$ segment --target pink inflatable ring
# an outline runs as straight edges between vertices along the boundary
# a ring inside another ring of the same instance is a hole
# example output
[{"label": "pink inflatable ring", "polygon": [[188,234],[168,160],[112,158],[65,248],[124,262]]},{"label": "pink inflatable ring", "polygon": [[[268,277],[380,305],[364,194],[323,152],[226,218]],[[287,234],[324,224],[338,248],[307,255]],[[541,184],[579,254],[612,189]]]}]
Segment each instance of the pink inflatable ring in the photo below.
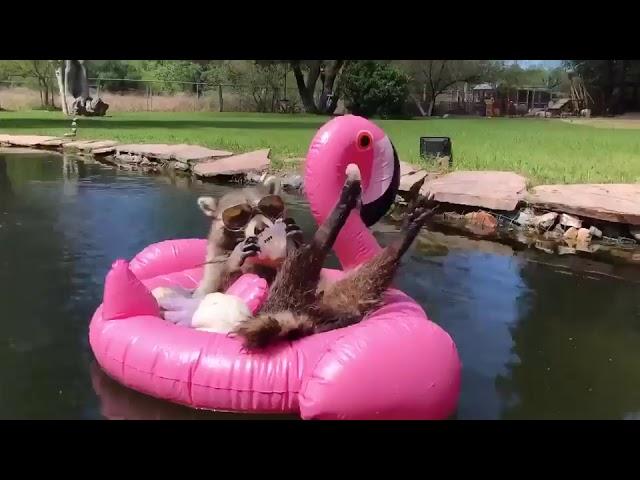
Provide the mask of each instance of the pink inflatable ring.
[{"label": "pink inflatable ring", "polygon": [[[416,302],[401,291],[390,289],[384,306],[356,325],[276,345],[265,351],[246,352],[237,338],[173,325],[159,317],[157,305],[149,290],[159,286],[179,285],[185,288],[195,288],[201,278],[206,242],[202,239],[182,239],[162,242],[147,247],[129,263],[121,261],[115,263],[105,282],[105,298],[91,320],[89,339],[98,363],[106,373],[124,385],[152,396],[195,408],[246,413],[298,414],[304,419],[445,419],[454,413],[459,398],[461,366],[454,342],[446,332],[428,319],[424,311]],[[320,129],[312,141],[307,157],[304,187],[314,216],[320,223],[333,207],[345,178],[345,168],[353,162],[360,168],[363,188],[363,206],[360,213],[353,211],[337,240],[334,249],[345,271],[355,267],[381,249],[366,227],[378,220],[395,194],[399,177],[399,166],[393,146],[382,130],[370,121],[352,115],[332,119]],[[336,279],[343,275],[342,271],[324,270],[325,275]]]}]

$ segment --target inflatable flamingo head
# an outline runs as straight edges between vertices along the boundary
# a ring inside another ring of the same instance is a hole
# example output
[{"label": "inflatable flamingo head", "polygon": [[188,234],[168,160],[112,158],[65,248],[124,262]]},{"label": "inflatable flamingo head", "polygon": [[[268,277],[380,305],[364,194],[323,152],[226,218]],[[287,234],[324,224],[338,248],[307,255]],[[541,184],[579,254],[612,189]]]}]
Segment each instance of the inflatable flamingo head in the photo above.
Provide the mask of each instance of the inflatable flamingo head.
[{"label": "inflatable flamingo head", "polygon": [[323,220],[335,203],[345,179],[347,167],[352,164],[358,166],[362,183],[362,208],[359,215],[367,227],[376,223],[389,209],[394,201],[399,186],[400,168],[398,157],[392,142],[382,129],[372,122],[362,117],[351,115],[345,115],[331,120],[319,129],[311,143],[306,160],[305,189],[313,210],[318,212]]},{"label": "inflatable flamingo head", "polygon": [[362,206],[359,212],[352,212],[336,241],[333,248],[344,269],[352,268],[365,261],[380,251],[380,247],[367,227],[376,223],[389,209],[394,201],[399,186],[400,168],[398,157],[391,142],[382,129],[367,119],[352,115],[345,115],[331,120],[321,127],[312,140],[306,159],[305,178],[304,182],[306,195],[309,201],[312,213],[318,223],[322,223],[336,204],[345,181],[348,167],[356,166],[359,171],[362,185]]}]

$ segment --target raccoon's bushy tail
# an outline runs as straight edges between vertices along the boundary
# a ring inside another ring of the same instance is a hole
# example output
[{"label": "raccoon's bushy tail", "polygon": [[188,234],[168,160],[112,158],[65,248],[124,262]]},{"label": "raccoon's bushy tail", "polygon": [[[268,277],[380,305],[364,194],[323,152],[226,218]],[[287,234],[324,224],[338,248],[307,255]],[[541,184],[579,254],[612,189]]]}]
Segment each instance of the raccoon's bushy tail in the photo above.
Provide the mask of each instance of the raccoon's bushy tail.
[{"label": "raccoon's bushy tail", "polygon": [[234,333],[242,339],[245,347],[251,349],[258,349],[266,347],[281,340],[292,340],[313,334],[315,331],[315,326],[312,320],[308,315],[302,314],[297,314],[287,311],[283,311],[275,313],[263,313],[248,319],[235,329]]}]

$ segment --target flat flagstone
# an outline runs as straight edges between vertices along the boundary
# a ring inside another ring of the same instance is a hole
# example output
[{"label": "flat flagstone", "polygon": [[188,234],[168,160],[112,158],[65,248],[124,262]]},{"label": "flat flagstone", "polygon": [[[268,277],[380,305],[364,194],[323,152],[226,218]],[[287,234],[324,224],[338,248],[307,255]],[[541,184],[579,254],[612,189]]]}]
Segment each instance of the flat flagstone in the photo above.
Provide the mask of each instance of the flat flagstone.
[{"label": "flat flagstone", "polygon": [[526,192],[526,178],[512,172],[490,171],[456,171],[434,179],[428,179],[422,187],[420,193],[425,196],[430,193],[434,194],[434,199],[439,202],[480,207],[493,210],[511,211],[515,210],[519,202],[523,199]]},{"label": "flat flagstone", "polygon": [[526,201],[533,206],[611,222],[627,223],[633,225],[640,225],[640,184],[578,184],[574,185],[545,185],[534,187],[530,193],[526,195]]},{"label": "flat flagstone", "polygon": [[32,147],[44,144],[47,142],[58,141],[62,141],[58,137],[52,136],[30,135],[4,135],[0,134],[0,143],[6,143],[12,145],[23,147]]},{"label": "flat flagstone", "polygon": [[195,145],[180,144],[176,145],[162,144],[127,144],[125,145],[117,145],[116,150],[117,154],[124,154],[141,155],[150,158],[162,160],[176,160],[184,163],[197,162],[214,158],[219,158],[231,156],[232,152],[221,150],[215,150]]},{"label": "flat flagstone", "polygon": [[215,160],[202,161],[193,166],[193,171],[196,176],[203,177],[213,177],[219,175],[232,175],[265,170],[270,165],[269,154],[271,149],[264,149]]}]

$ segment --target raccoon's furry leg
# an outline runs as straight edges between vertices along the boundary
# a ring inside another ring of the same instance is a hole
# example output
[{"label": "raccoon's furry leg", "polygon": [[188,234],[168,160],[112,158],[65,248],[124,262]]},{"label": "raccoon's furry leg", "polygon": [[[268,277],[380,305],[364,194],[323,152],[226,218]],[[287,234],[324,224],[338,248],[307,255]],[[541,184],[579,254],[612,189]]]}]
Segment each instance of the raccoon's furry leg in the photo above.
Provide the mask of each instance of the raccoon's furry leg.
[{"label": "raccoon's furry leg", "polygon": [[245,346],[249,348],[261,348],[279,339],[287,339],[291,340],[314,333],[315,323],[309,312],[317,302],[317,289],[323,264],[339,233],[346,222],[350,213],[355,207],[360,195],[361,189],[360,180],[350,179],[345,182],[339,201],[329,216],[317,230],[311,242],[289,252],[271,287],[267,301],[258,315],[249,319],[236,329],[235,333],[243,338]]},{"label": "raccoon's furry leg", "polygon": [[313,316],[316,320],[315,332],[322,332],[344,327],[358,322],[365,316],[379,307],[383,300],[384,293],[390,286],[400,265],[401,259],[413,242],[427,219],[432,216],[434,212],[433,205],[430,198],[417,203],[406,219],[404,227],[404,235],[384,249],[380,253],[347,276],[327,288],[318,304]]}]

